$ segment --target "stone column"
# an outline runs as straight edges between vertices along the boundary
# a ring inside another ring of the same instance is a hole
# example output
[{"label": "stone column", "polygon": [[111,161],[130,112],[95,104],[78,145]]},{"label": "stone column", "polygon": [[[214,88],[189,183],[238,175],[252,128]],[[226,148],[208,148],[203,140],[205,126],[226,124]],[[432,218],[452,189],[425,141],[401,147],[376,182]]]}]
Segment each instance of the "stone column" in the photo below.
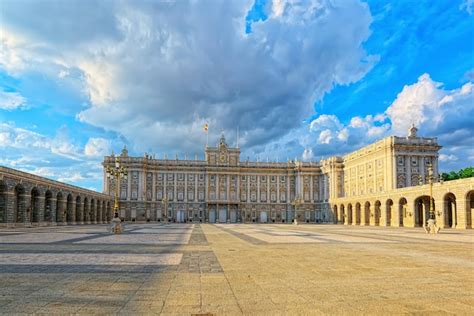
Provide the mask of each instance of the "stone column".
[{"label": "stone column", "polygon": [[351,210],[352,208],[352,225],[357,225],[357,218],[356,205],[352,205]]},{"label": "stone column", "polygon": [[453,210],[456,209],[455,213],[457,216],[456,225],[455,229],[464,229],[469,228],[468,225],[467,217],[468,205],[469,201],[464,199],[456,199],[456,203],[452,205]]},{"label": "stone column", "polygon": [[31,195],[27,194],[20,194],[19,196],[19,200],[17,201],[18,205],[17,214],[17,222],[19,222],[23,223],[23,226],[27,227],[31,227],[32,212],[31,205]]},{"label": "stone column", "polygon": [[66,222],[65,212],[67,208],[67,199],[65,198],[62,199],[57,201],[56,218],[56,222],[60,225],[64,225]]},{"label": "stone column", "polygon": [[390,226],[395,227],[401,227],[400,222],[400,218],[401,214],[403,214],[402,206],[397,202],[394,202],[394,204],[392,206],[393,209]]},{"label": "stone column", "polygon": [[92,214],[93,218],[92,222],[93,224],[97,224],[99,222],[97,222],[98,206],[98,202],[96,199],[95,201]]},{"label": "stone column", "polygon": [[390,211],[390,206],[386,201],[384,206],[381,206],[381,212],[382,212],[381,216],[381,220],[379,224],[381,226],[389,226],[388,223],[388,214],[391,210]]},{"label": "stone column", "polygon": [[16,196],[14,192],[15,191],[6,191],[2,194],[4,194],[5,202],[5,220],[7,227],[15,227],[16,220],[15,215],[15,208],[14,210]]},{"label": "stone column", "polygon": [[34,203],[34,208],[36,209],[37,215],[37,221],[36,225],[41,226],[45,226],[44,219],[45,199],[45,197],[43,196],[37,196]]},{"label": "stone column", "polygon": [[[76,220],[75,224],[84,224],[84,209],[85,205],[83,201],[83,199],[78,205],[76,202],[76,214],[75,218]],[[76,219],[80,218],[79,219],[79,220]],[[79,212],[79,216],[78,214]]]},{"label": "stone column", "polygon": [[82,219],[82,224],[90,224],[89,213],[90,215],[90,203],[91,203],[89,199],[88,198],[87,203],[84,203],[82,209],[83,214]]}]

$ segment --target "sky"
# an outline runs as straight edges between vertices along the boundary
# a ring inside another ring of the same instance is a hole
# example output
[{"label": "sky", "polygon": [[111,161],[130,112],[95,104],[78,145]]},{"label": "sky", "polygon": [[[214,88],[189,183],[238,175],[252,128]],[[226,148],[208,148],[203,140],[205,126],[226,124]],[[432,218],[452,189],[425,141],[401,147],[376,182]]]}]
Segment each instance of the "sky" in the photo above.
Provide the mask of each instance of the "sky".
[{"label": "sky", "polygon": [[203,0],[157,1],[3,0],[0,4],[0,164],[98,191],[102,190],[102,158],[127,146],[130,155],[143,156],[145,152],[156,157],[203,157],[207,138],[202,126],[209,123],[209,144],[215,144],[223,132],[230,146],[236,146],[238,134],[242,160],[281,161],[292,159],[315,161],[335,155],[343,155],[389,135],[405,136],[412,123],[418,127],[420,136],[437,138],[442,147],[439,158],[441,171],[457,170],[474,164],[474,0],[417,1],[305,0]]}]

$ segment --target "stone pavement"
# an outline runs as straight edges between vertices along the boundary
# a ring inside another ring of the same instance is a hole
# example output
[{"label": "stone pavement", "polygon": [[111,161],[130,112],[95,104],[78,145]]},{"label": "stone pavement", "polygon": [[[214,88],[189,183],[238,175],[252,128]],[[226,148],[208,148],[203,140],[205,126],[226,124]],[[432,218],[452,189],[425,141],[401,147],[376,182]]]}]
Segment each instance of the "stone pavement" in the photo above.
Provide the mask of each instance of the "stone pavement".
[{"label": "stone pavement", "polygon": [[243,314],[254,315],[385,314],[449,314],[474,315],[474,231],[443,230],[440,235],[426,235],[421,229],[368,227],[333,225],[294,225],[195,224],[130,224],[123,235],[109,235],[106,225],[47,227],[24,229],[0,229],[0,314],[111,314],[134,315],[138,314],[187,315],[193,314],[238,315]]}]

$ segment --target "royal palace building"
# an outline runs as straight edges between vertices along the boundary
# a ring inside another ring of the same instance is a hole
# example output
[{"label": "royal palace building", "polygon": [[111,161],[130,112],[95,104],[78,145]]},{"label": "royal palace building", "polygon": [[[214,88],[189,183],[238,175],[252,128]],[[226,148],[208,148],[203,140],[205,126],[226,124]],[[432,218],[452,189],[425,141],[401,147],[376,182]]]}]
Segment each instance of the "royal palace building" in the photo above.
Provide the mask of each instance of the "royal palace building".
[{"label": "royal palace building", "polygon": [[[414,193],[418,198],[399,207],[399,192],[424,190],[429,180],[428,169],[432,168],[432,179],[436,179],[435,192],[438,185],[438,152],[440,148],[436,138],[417,137],[417,128],[412,127],[406,137],[390,136],[342,157],[331,157],[318,162],[289,161],[284,163],[241,161],[240,148],[230,148],[222,135],[217,147],[205,147],[205,160],[155,159],[147,155],[143,157],[130,157],[125,148],[119,156],[107,156],[104,160],[104,192],[112,196],[117,190],[115,180],[107,177],[105,167],[112,167],[118,160],[128,173],[128,178],[121,180],[119,191],[120,201],[120,216],[132,221],[161,221],[227,223],[290,223],[295,220],[306,223],[342,223],[354,225],[422,226],[427,218],[426,196]],[[470,217],[472,206],[471,192],[474,179],[467,179],[457,184],[470,194],[464,200],[467,212],[463,217],[461,226],[470,226]],[[451,211],[450,220],[446,214],[446,226],[456,222],[453,205],[448,203]],[[387,196],[383,203],[376,198]],[[446,183],[441,190],[449,189]]]}]

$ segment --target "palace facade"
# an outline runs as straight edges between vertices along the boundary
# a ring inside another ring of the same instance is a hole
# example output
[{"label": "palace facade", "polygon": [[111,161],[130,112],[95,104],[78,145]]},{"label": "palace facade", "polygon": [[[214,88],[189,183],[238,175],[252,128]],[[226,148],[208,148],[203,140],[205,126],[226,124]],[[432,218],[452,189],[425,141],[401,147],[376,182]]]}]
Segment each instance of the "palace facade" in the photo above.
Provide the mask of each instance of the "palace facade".
[{"label": "palace facade", "polygon": [[[407,137],[388,137],[341,157],[333,157],[317,162],[288,161],[284,163],[241,161],[240,148],[230,148],[222,135],[217,147],[206,147],[204,160],[155,159],[147,155],[143,157],[130,157],[125,149],[117,156],[112,155],[104,158],[104,192],[112,196],[116,190],[115,180],[107,178],[105,168],[114,166],[116,159],[127,169],[129,177],[119,183],[120,216],[132,221],[156,221],[234,223],[290,223],[296,218],[298,222],[315,223],[335,223],[401,226],[400,221],[393,220],[400,214],[385,214],[382,222],[382,203],[373,197],[396,194],[405,188],[421,190],[428,181],[428,166],[432,164],[434,179],[438,179],[438,152],[440,148],[436,138],[418,137],[416,128],[412,126]],[[426,216],[413,212],[419,219],[405,220],[405,226],[416,226],[424,222]],[[470,193],[474,179],[467,179],[459,184]],[[426,206],[426,194],[422,194],[422,204]],[[462,226],[468,227],[466,214]],[[472,198],[469,202],[469,212],[471,212]],[[370,198],[369,206],[364,202]]]}]

